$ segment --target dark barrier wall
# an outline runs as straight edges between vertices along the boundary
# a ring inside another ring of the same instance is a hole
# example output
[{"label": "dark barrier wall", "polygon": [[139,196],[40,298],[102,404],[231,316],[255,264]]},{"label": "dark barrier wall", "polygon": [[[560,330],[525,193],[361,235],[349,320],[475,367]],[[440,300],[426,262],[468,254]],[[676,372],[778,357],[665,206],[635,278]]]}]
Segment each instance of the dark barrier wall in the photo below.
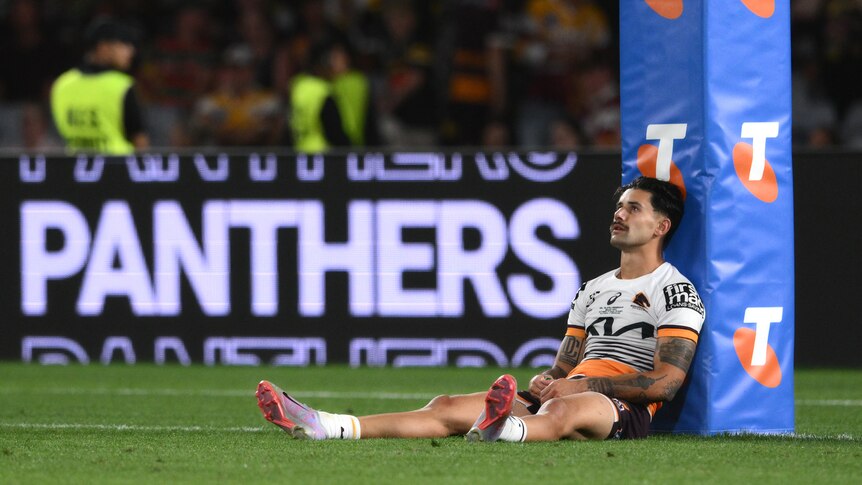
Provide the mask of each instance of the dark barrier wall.
[{"label": "dark barrier wall", "polygon": [[[317,158],[262,154],[187,156],[114,160],[26,157],[1,159],[3,281],[0,359],[37,362],[114,361],[309,364],[349,362],[359,365],[440,365],[548,364],[565,329],[565,313],[578,283],[617,264],[616,252],[606,244],[612,192],[619,182],[619,155],[526,154],[401,154]],[[862,154],[794,153],[797,366],[862,366],[862,324],[849,304],[862,293],[859,219]]]},{"label": "dark barrier wall", "polygon": [[823,153],[802,152],[794,154],[794,172],[796,259],[796,361],[799,365],[814,366],[847,366],[862,367],[862,321],[853,302],[862,295],[862,231],[859,226],[862,221],[862,153]]},{"label": "dark barrier wall", "polygon": [[45,363],[135,361],[229,364],[321,365],[332,361],[357,365],[550,365],[565,328],[567,311],[582,280],[610,269],[618,259],[606,240],[613,207],[611,196],[619,181],[619,157],[527,152],[523,153],[402,153],[312,157],[263,154],[159,155],[125,159],[21,157],[2,161],[2,189],[8,202],[3,218],[4,283],[1,358]]}]

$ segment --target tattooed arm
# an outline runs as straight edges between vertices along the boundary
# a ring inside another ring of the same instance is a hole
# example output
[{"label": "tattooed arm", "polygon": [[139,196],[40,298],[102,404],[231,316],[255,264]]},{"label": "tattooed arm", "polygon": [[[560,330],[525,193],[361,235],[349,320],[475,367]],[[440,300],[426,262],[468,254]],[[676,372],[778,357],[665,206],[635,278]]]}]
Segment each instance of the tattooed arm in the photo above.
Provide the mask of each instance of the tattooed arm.
[{"label": "tattooed arm", "polygon": [[555,381],[541,392],[541,399],[543,403],[552,398],[588,391],[593,391],[637,403],[647,403],[671,400],[682,385],[694,355],[696,343],[689,339],[678,337],[662,337],[657,339],[657,348],[653,370],[639,373],[627,374],[610,377],[595,377],[576,380],[567,380]]},{"label": "tattooed arm", "polygon": [[530,380],[529,392],[538,398],[542,391],[552,382],[557,379],[565,378],[568,374],[577,364],[582,355],[583,337],[565,336],[560,345],[553,367],[534,377]]}]

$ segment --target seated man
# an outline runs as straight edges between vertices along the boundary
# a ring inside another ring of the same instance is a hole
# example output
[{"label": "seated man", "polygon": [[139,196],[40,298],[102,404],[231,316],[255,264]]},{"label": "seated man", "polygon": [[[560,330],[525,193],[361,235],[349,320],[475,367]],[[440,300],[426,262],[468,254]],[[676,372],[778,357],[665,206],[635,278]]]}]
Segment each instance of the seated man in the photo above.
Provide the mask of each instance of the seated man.
[{"label": "seated man", "polygon": [[572,302],[567,331],[558,350],[554,366],[531,379],[528,390],[518,392],[513,376],[503,375],[484,393],[436,397],[420,410],[359,417],[327,413],[309,408],[266,380],[258,384],[257,399],[265,418],[297,438],[328,439],[352,439],[381,437],[426,438],[465,434],[470,441],[540,441],[568,439],[644,438],[653,415],[663,402],[672,399],[684,381],[694,354],[705,311],[693,284],[661,255],[683,217],[683,202],[680,190],[668,182],[642,177],[615,191],[616,209],[610,229],[610,243],[621,252],[620,267],[583,284]]}]

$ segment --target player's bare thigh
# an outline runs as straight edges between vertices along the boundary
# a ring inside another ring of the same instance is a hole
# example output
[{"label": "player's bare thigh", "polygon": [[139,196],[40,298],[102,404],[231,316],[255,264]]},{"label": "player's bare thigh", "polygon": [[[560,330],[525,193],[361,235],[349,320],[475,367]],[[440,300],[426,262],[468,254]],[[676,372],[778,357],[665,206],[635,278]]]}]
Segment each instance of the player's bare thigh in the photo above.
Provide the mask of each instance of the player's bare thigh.
[{"label": "player's bare thigh", "polygon": [[618,416],[614,406],[608,397],[602,394],[593,392],[586,392],[553,399],[543,404],[534,418],[526,417],[525,421],[528,425],[528,440],[545,440],[564,439],[587,440],[602,440],[608,437]]}]

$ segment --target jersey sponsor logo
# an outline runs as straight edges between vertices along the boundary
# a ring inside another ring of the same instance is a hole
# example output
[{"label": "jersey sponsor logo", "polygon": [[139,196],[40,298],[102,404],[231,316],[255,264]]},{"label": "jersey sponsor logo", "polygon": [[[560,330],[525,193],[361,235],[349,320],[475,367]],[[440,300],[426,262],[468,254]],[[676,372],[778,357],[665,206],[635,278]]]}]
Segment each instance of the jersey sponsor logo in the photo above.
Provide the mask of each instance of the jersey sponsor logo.
[{"label": "jersey sponsor logo", "polygon": [[664,293],[666,305],[665,310],[668,311],[678,308],[686,308],[696,311],[702,315],[704,314],[704,308],[702,302],[693,285],[689,283],[676,283],[664,287],[663,291]]},{"label": "jersey sponsor logo", "polygon": [[646,296],[643,292],[639,292],[633,299],[632,301],[636,306],[645,310],[651,306],[650,302]]},{"label": "jersey sponsor logo", "polygon": [[615,330],[614,325],[615,318],[611,317],[599,317],[586,327],[586,332],[588,335],[601,336],[619,336],[626,333],[634,331],[639,331],[642,339],[654,338],[655,334],[655,327],[649,323],[643,321],[634,323]]},{"label": "jersey sponsor logo", "polygon": [[[599,308],[598,312],[603,315],[621,315],[623,312],[623,306],[615,305],[615,303],[622,294],[621,292],[617,291],[607,300],[606,305]],[[597,296],[598,291],[594,296],[595,295]]]}]

